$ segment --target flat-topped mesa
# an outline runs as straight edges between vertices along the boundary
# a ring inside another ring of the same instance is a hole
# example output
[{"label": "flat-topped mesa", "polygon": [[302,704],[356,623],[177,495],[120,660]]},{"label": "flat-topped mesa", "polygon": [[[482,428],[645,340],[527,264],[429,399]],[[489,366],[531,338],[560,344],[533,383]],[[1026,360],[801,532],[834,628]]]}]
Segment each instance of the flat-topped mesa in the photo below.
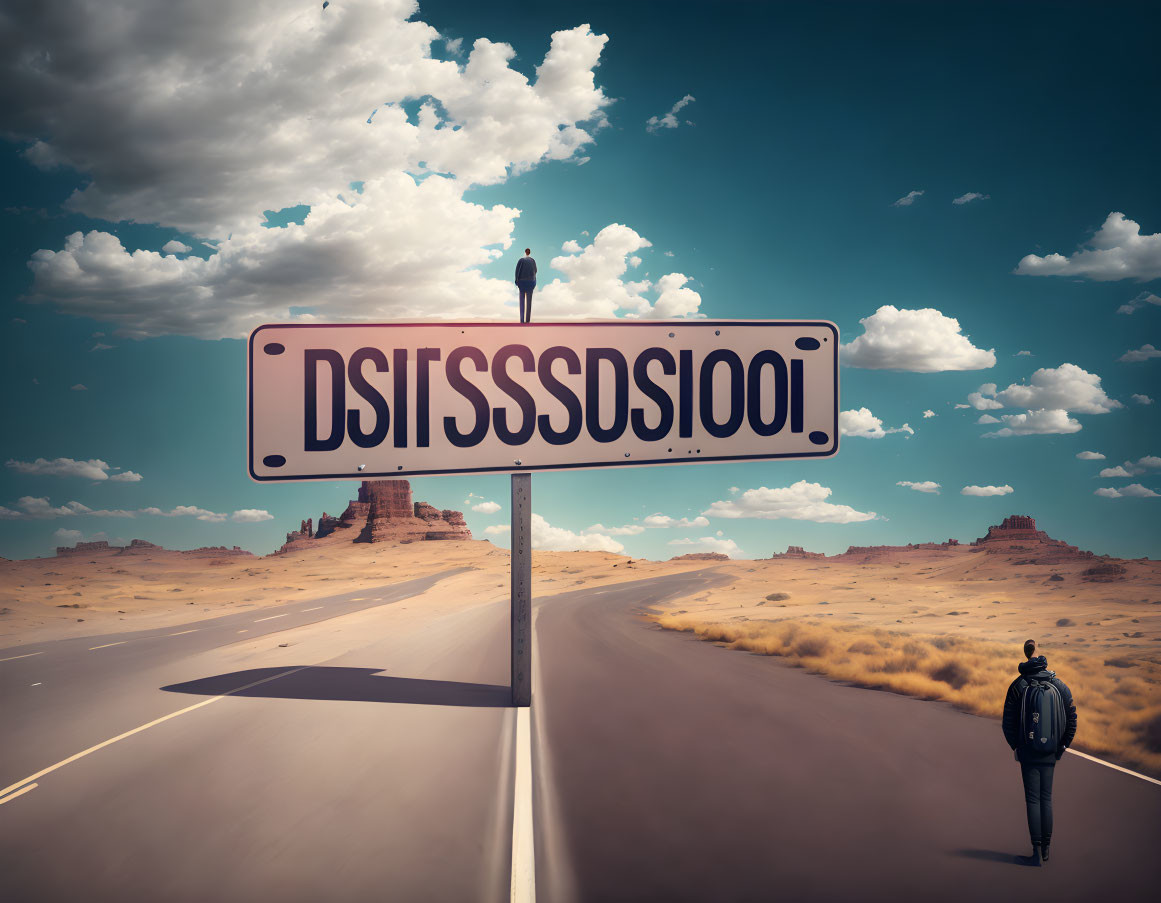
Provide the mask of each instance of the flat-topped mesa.
[{"label": "flat-topped mesa", "polygon": [[314,531],[310,520],[303,521],[299,530],[287,533],[287,542],[280,551],[307,548],[312,541],[329,537],[359,542],[408,542],[442,540],[471,540],[472,536],[461,511],[441,510],[424,502],[414,502],[409,481],[402,479],[362,481],[356,499],[352,500],[339,518],[323,512]]},{"label": "flat-topped mesa", "polygon": [[807,552],[800,546],[789,545],[785,553],[773,553],[771,559],[821,559],[826,557],[825,553],[811,552]]},{"label": "flat-topped mesa", "polygon": [[248,556],[253,557],[253,553],[236,546],[229,548],[223,546],[203,547],[190,550],[169,550],[161,546],[142,539],[133,539],[128,546],[110,545],[107,541],[79,542],[73,547],[57,547],[55,554],[59,557],[73,556],[98,553],[109,553],[119,555],[139,555],[153,553],[163,553],[169,555],[206,556],[217,558],[225,556]]},{"label": "flat-topped mesa", "polygon": [[73,547],[56,547],[56,557],[107,552],[116,552],[121,551],[122,547],[111,546],[107,541],[95,541],[91,542],[79,542]]},{"label": "flat-topped mesa", "polygon": [[696,553],[688,553],[671,558],[670,561],[726,561],[731,560],[727,554],[716,552],[700,552]]},{"label": "flat-topped mesa", "polygon": [[945,542],[914,543],[903,546],[871,546],[867,547],[851,546],[843,553],[834,557],[840,559],[859,559],[868,560],[889,558],[902,554],[919,551],[945,551],[967,549],[954,539],[950,539]]},{"label": "flat-topped mesa", "polygon": [[1035,518],[1025,515],[1012,515],[1005,518],[1000,525],[991,525],[986,535],[976,540],[972,545],[993,554],[1032,553],[1033,557],[1025,562],[1044,564],[1079,558],[1093,558],[1093,553],[1051,538],[1044,531],[1037,529]]}]

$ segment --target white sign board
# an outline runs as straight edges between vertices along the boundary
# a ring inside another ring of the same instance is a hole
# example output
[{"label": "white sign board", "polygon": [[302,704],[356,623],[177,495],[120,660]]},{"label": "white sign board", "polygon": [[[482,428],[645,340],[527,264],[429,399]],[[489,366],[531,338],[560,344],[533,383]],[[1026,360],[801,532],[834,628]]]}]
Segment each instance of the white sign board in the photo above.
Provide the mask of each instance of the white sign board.
[{"label": "white sign board", "polygon": [[360,479],[433,474],[499,472],[831,456],[838,450],[838,329],[826,321],[620,321],[518,324],[497,322],[267,325],[256,328],[249,339],[249,472],[256,481]]}]

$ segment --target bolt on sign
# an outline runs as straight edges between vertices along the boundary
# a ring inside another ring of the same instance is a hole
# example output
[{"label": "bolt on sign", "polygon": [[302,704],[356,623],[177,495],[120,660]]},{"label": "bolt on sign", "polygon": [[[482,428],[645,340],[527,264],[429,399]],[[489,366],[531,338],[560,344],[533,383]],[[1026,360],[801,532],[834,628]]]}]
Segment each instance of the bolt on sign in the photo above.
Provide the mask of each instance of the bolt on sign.
[{"label": "bolt on sign", "polygon": [[262,325],[249,339],[249,472],[256,481],[317,480],[482,472],[503,472],[832,456],[838,450],[838,329],[827,321],[702,321],[687,322],[431,323]]}]

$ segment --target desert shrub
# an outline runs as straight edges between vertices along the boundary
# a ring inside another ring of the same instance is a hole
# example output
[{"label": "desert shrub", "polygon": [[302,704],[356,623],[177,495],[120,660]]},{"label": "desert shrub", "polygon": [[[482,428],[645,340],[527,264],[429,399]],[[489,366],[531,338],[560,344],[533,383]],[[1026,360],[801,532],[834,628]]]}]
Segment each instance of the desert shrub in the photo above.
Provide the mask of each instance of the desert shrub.
[{"label": "desert shrub", "polygon": [[796,655],[805,657],[818,656],[825,654],[829,647],[829,640],[824,636],[815,634],[803,636],[797,639],[791,647],[791,651]]},{"label": "desert shrub", "polygon": [[784,601],[790,599],[790,594],[782,592],[776,592],[769,594],[765,597],[766,601]]},{"label": "desert shrub", "polygon": [[1141,734],[1141,740],[1144,746],[1150,751],[1156,753],[1161,753],[1161,713],[1148,720],[1142,727]]},{"label": "desert shrub", "polygon": [[927,647],[924,643],[912,640],[905,643],[902,648],[905,655],[912,656],[920,659],[925,657],[930,653]]},{"label": "desert shrub", "polygon": [[1061,618],[1056,621],[1056,626],[1060,627],[1073,626],[1075,625],[1075,622],[1069,618]]},{"label": "desert shrub", "polygon": [[929,672],[930,676],[934,679],[948,684],[955,689],[961,689],[970,682],[971,670],[955,659],[947,661]]},{"label": "desert shrub", "polygon": [[1125,658],[1111,658],[1105,660],[1104,663],[1106,666],[1118,668],[1129,668],[1134,667],[1136,663],[1134,660]]},{"label": "desert shrub", "polygon": [[954,637],[935,637],[929,642],[936,648],[943,651],[953,648],[959,643],[958,639]]},{"label": "desert shrub", "polygon": [[848,646],[848,652],[869,655],[874,655],[878,654],[881,648],[879,645],[866,640],[858,640]]}]

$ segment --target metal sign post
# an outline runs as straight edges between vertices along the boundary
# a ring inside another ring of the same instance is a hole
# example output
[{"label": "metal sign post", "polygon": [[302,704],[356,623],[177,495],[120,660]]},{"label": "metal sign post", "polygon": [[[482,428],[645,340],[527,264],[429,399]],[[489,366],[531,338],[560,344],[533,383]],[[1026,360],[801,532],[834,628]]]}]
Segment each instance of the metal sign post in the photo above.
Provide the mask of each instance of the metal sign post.
[{"label": "metal sign post", "polygon": [[516,473],[511,475],[511,676],[511,696],[513,706],[531,706],[531,536],[531,473]]}]

